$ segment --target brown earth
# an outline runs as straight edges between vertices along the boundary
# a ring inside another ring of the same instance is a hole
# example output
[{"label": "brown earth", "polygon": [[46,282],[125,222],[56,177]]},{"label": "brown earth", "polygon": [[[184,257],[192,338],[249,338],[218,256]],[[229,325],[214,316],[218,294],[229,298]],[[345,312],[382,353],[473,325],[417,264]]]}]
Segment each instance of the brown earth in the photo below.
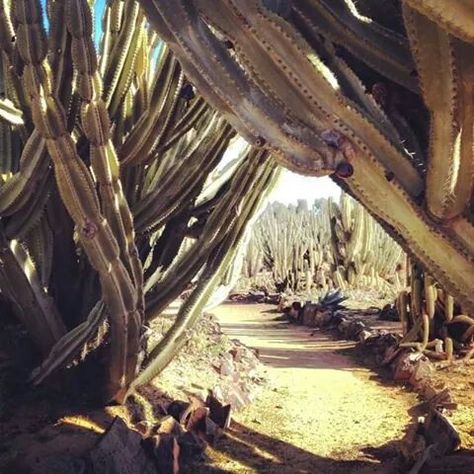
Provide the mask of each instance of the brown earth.
[{"label": "brown earth", "polygon": [[270,384],[249,407],[235,415],[227,439],[210,451],[210,461],[204,466],[193,468],[192,472],[267,473],[398,473],[397,444],[411,418],[407,411],[417,403],[416,396],[401,387],[381,382],[375,373],[359,364],[351,357],[339,352],[354,346],[352,342],[335,341],[330,336],[275,320],[274,307],[264,305],[226,304],[214,310],[224,332],[231,337],[259,350],[261,359],[265,363]]},{"label": "brown earth", "polygon": [[[225,334],[259,350],[265,373],[244,374],[240,377],[253,391],[249,396],[252,402],[246,409],[236,412],[229,432],[214,448],[209,448],[207,462],[189,467],[184,473],[399,473],[398,448],[406,427],[417,413],[412,409],[418,402],[414,394],[379,377],[362,359],[354,357],[354,343],[334,340],[324,333],[274,320],[274,307],[265,305],[227,304],[214,310]],[[133,407],[110,407],[105,410],[85,410],[66,401],[43,396],[40,390],[25,394],[28,404],[15,403],[13,412],[4,413],[0,422],[0,474],[53,472],[48,458],[59,462],[57,474],[70,462],[71,457],[84,455],[95,443],[117,414],[131,423]],[[153,382],[159,397],[143,398],[144,412],[152,412],[159,404],[160,391],[175,398],[186,398],[186,393],[204,391],[218,385],[223,387],[226,382],[216,369],[221,356],[232,346],[227,337],[219,332],[211,321],[204,317],[183,353]],[[450,418],[460,432],[464,448],[474,448],[473,365],[451,367],[434,373],[435,380],[440,384],[447,384],[460,406]],[[385,328],[393,323],[381,323]],[[12,470],[5,465],[15,466]]]}]

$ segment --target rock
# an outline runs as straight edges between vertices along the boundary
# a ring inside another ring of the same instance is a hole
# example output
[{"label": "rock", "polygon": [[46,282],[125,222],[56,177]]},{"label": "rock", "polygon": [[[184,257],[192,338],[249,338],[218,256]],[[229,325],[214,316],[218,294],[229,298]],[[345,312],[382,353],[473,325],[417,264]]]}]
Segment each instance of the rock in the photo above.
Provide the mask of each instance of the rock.
[{"label": "rock", "polygon": [[466,453],[468,454],[454,454],[442,457],[435,457],[427,461],[420,471],[420,474],[474,474],[474,455]]},{"label": "rock", "polygon": [[86,461],[83,459],[70,456],[66,455],[56,455],[48,458],[46,462],[46,468],[48,474],[84,474],[88,472],[87,467]]},{"label": "rock", "polygon": [[337,327],[337,329],[339,333],[342,337],[346,337],[347,336],[349,327],[350,327],[351,321],[347,319],[343,318],[340,322]]},{"label": "rock", "polygon": [[318,305],[314,304],[306,304],[303,309],[302,321],[303,325],[311,327],[315,326],[315,319]]},{"label": "rock", "polygon": [[180,455],[180,446],[175,436],[171,434],[161,434],[154,437],[155,446],[153,451],[155,458],[155,465],[159,474],[178,474],[180,469],[179,459]]},{"label": "rock", "polygon": [[417,461],[423,454],[426,448],[426,441],[422,433],[423,427],[421,421],[413,423],[409,425],[405,435],[400,445],[400,452],[405,462],[410,465]]},{"label": "rock", "polygon": [[330,321],[330,326],[333,327],[338,327],[339,324],[345,320],[347,319],[343,317],[342,314],[338,313],[334,313]]},{"label": "rock", "polygon": [[385,350],[384,357],[384,358],[382,362],[382,365],[387,365],[391,363],[400,353],[402,349],[396,346],[390,346]]},{"label": "rock", "polygon": [[432,409],[424,425],[424,432],[427,443],[436,445],[436,453],[443,456],[453,453],[461,444],[460,436],[450,421],[436,409]]},{"label": "rock", "polygon": [[435,394],[431,396],[427,396],[427,403],[431,409],[457,409],[457,404],[453,398],[451,393],[447,387],[437,393],[433,386],[431,391],[435,391]]},{"label": "rock", "polygon": [[373,334],[369,331],[367,330],[363,330],[359,333],[358,338],[359,342],[362,344],[364,344],[372,335]]},{"label": "rock", "polygon": [[362,331],[366,328],[366,325],[361,321],[357,320],[351,322],[347,331],[347,333],[348,339],[352,339],[357,340],[360,333]]},{"label": "rock", "polygon": [[191,461],[195,461],[200,458],[201,458],[206,448],[206,444],[204,440],[199,437],[196,433],[188,431],[179,436],[177,440],[180,448],[179,453],[179,458],[180,464],[188,463]]},{"label": "rock", "polygon": [[296,322],[301,322],[303,315],[303,309],[301,303],[302,302],[293,302],[290,309],[288,314],[290,318]]},{"label": "rock", "polygon": [[395,381],[399,381],[408,382],[413,375],[415,371],[416,366],[419,360],[424,357],[422,353],[416,352],[401,352],[395,359],[392,364],[393,370],[393,377]]},{"label": "rock", "polygon": [[142,445],[142,436],[137,432],[128,428],[124,421],[120,418],[116,417],[109,428],[101,437],[96,447],[91,450],[90,457],[94,474],[155,474],[156,470],[153,461],[148,454]]},{"label": "rock", "polygon": [[147,421],[143,420],[141,421],[135,425],[135,429],[143,436],[141,437],[147,437],[151,434],[154,427],[154,425]]},{"label": "rock", "polygon": [[210,395],[207,400],[207,404],[210,410],[209,417],[218,426],[223,429],[227,429],[229,427],[231,418],[231,404],[224,405],[214,396]]},{"label": "rock", "polygon": [[219,372],[222,376],[230,376],[235,372],[235,368],[233,364],[233,363],[226,359],[223,359],[221,362]]},{"label": "rock", "polygon": [[315,317],[315,322],[317,327],[324,327],[328,325],[332,322],[333,314],[334,313],[330,310],[318,310]]},{"label": "rock", "polygon": [[206,440],[212,445],[213,445],[220,439],[223,434],[223,429],[218,426],[211,418],[207,417],[206,416],[205,423],[205,432]]},{"label": "rock", "polygon": [[205,433],[206,428],[205,423],[205,419],[208,417],[210,410],[208,407],[197,407],[191,414],[186,424],[186,429],[189,431],[193,431],[197,433]]},{"label": "rock", "polygon": [[383,307],[383,309],[379,312],[378,316],[378,319],[386,321],[398,321],[400,320],[396,309],[393,304],[388,304]]},{"label": "rock", "polygon": [[170,415],[161,420],[159,426],[157,430],[158,434],[171,434],[175,436],[178,436],[182,434],[184,430],[183,426],[172,416]]},{"label": "rock", "polygon": [[207,404],[210,396],[218,400],[218,401],[223,403],[225,399],[224,396],[222,389],[219,385],[216,385],[211,391],[210,395],[207,397],[206,402]]},{"label": "rock", "polygon": [[189,414],[191,410],[191,403],[180,400],[174,400],[167,408],[167,413],[173,417],[177,421],[182,424],[184,424],[186,418]]},{"label": "rock", "polygon": [[409,382],[415,389],[427,383],[431,376],[432,372],[432,366],[429,360],[425,357],[421,357],[416,361],[413,373],[410,378]]},{"label": "rock", "polygon": [[232,355],[234,361],[237,362],[241,362],[243,356],[245,351],[243,346],[237,346],[230,350],[230,354]]},{"label": "rock", "polygon": [[251,402],[250,398],[247,393],[246,393],[238,386],[234,384],[229,389],[227,395],[227,403],[236,409],[242,408],[250,404]]}]

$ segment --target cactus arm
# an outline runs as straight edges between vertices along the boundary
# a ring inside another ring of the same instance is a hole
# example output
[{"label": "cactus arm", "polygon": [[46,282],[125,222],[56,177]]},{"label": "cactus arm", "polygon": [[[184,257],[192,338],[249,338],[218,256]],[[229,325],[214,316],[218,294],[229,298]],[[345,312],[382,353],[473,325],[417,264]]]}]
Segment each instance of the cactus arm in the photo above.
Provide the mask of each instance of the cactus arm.
[{"label": "cactus arm", "polygon": [[[17,72],[13,66],[15,62],[15,43],[16,39],[10,12],[10,2],[7,0],[0,0],[0,50],[2,53],[0,59],[0,65],[3,69],[0,74],[4,83],[2,85],[3,93],[7,92],[6,96],[12,101],[16,109],[21,109],[25,116],[24,119],[25,122],[30,119],[30,115],[25,113],[28,109],[22,87],[20,78],[18,77]],[[22,129],[23,138],[26,138],[26,132]]]},{"label": "cactus arm", "polygon": [[207,175],[219,162],[233,132],[229,125],[224,125],[219,133],[207,137],[196,145],[182,161],[174,167],[168,175],[161,178],[159,184],[141,200],[137,204],[133,209],[137,223],[137,229],[141,231],[147,228],[156,228],[179,211],[185,203],[190,201],[191,197],[199,192]]},{"label": "cactus arm", "polygon": [[38,183],[36,189],[25,195],[25,200],[15,213],[10,217],[5,225],[5,234],[8,239],[23,239],[26,234],[34,227],[38,224],[43,214],[50,195],[54,180],[52,170],[49,168],[46,173],[39,177]]},{"label": "cactus arm", "polygon": [[138,56],[140,47],[144,34],[144,23],[143,16],[140,12],[136,21],[136,25],[133,30],[132,35],[125,59],[116,88],[110,99],[110,104],[108,108],[110,116],[114,116],[124,98],[130,89],[135,71],[135,66]]},{"label": "cactus arm", "polygon": [[8,242],[1,234],[0,261],[0,276],[2,291],[14,304],[17,309],[16,313],[37,346],[43,353],[47,353],[54,344],[66,331],[52,299],[44,291],[30,257],[26,251],[18,241]]},{"label": "cactus arm", "polygon": [[409,247],[422,263],[427,267],[434,278],[449,291],[459,297],[460,302],[468,308],[474,308],[474,303],[470,296],[471,288],[474,283],[474,265],[472,259],[466,256],[464,249],[453,240],[447,238],[427,217],[423,212],[407,195],[400,187],[395,185],[387,186],[385,175],[378,164],[368,158],[363,152],[357,155],[357,165],[354,169],[354,175],[347,180],[347,184],[359,200],[373,213],[394,228],[405,240],[405,246]]},{"label": "cactus arm", "polygon": [[226,194],[221,200],[208,219],[203,233],[188,250],[185,255],[171,266],[158,284],[154,287],[154,292],[148,295],[147,302],[147,319],[153,319],[174,299],[180,294],[184,287],[203,266],[213,251],[222,241],[225,236],[225,229],[228,229],[233,221],[237,206],[245,194],[250,190],[255,178],[255,174],[259,172],[258,168],[266,154],[258,156],[252,151],[247,160],[236,172],[232,178],[231,184]]},{"label": "cactus arm", "polygon": [[86,320],[62,336],[51,349],[48,355],[38,367],[33,370],[30,376],[30,381],[36,385],[40,383],[54,372],[70,363],[87,341],[91,339],[97,331],[99,326],[105,319],[105,306],[101,300],[91,310]]},{"label": "cactus arm", "polygon": [[381,74],[415,92],[417,91],[417,84],[415,79],[411,74],[414,69],[414,66],[408,45],[405,37],[380,25],[368,18],[358,17],[352,13],[346,1],[322,0],[296,0],[294,10],[306,17],[316,26],[319,32],[332,41],[341,45]]},{"label": "cactus arm", "polygon": [[[134,33],[141,21],[140,16],[139,7],[137,3],[133,1],[126,1],[123,14],[127,19],[120,27],[118,36],[110,52],[108,64],[104,70],[103,83],[104,81],[104,100],[109,109],[111,105],[113,96],[117,93],[120,97],[120,91],[118,91],[118,85],[127,61],[127,57],[130,52],[132,56],[136,53],[136,47],[130,47],[134,38]],[[110,110],[112,114],[115,111]]]},{"label": "cactus arm", "polygon": [[30,255],[39,277],[42,287],[48,289],[52,270],[53,250],[54,241],[52,232],[47,219],[44,214],[39,223],[32,229],[28,233],[24,239]]},{"label": "cactus arm", "polygon": [[0,215],[5,216],[11,215],[17,212],[24,207],[25,203],[31,195],[31,193],[35,193],[48,170],[49,162],[46,152],[45,143],[37,131],[33,131],[23,149],[20,161],[20,169],[0,187]]},{"label": "cactus arm", "polygon": [[148,20],[153,27],[159,34],[162,40],[166,41],[169,46],[173,45],[172,48],[181,65],[186,65],[186,74],[210,104],[228,119],[232,118],[231,123],[248,142],[254,142],[257,137],[253,135],[249,128],[237,117],[232,112],[226,101],[221,97],[214,87],[212,83],[208,83],[202,69],[195,67],[194,61],[189,59],[185,53],[180,54],[180,45],[171,30],[158,11],[156,5],[152,2],[142,1],[140,4],[146,14]]},{"label": "cactus arm", "polygon": [[[277,150],[278,159],[285,161],[287,166],[314,174],[326,174],[336,168],[335,155],[321,140],[317,140],[305,124],[286,116],[279,106],[248,78],[242,70],[231,58],[224,46],[210,31],[199,16],[191,2],[166,2],[155,3],[156,9],[155,14],[161,14],[166,25],[172,33],[170,46],[178,56],[187,74],[201,92],[208,98],[207,92],[202,87],[203,78],[214,91],[227,106],[221,111],[233,126],[251,143],[261,145],[264,141]],[[284,156],[294,156],[293,161],[288,161]],[[149,20],[153,23],[154,17],[149,15]],[[196,68],[201,77],[195,74]],[[214,107],[220,105],[213,102]]]},{"label": "cactus arm", "polygon": [[[380,0],[365,0],[362,2],[355,2],[355,6],[359,13],[362,15],[370,18],[377,23],[401,34],[403,33],[403,24],[400,3],[391,1],[385,2],[380,2]],[[353,0],[350,1],[354,4]]]},{"label": "cactus arm", "polygon": [[4,120],[8,124],[15,126],[22,125],[24,124],[23,115],[22,111],[16,108],[14,104],[9,99],[5,98],[0,100],[0,119]]},{"label": "cactus arm", "polygon": [[474,41],[474,6],[470,0],[452,0],[445,2],[441,2],[437,0],[403,0],[403,4],[411,7],[440,25],[452,34],[465,41],[470,42]]},{"label": "cactus arm", "polygon": [[13,53],[14,51],[14,40],[15,34],[13,26],[10,15],[10,5],[8,0],[0,0],[0,47],[6,54],[12,64]]},{"label": "cactus arm", "polygon": [[[70,55],[70,47],[71,39],[68,33],[66,25],[66,0],[60,0],[48,3],[49,10],[49,22],[51,26],[48,36],[48,44],[50,53],[49,60],[54,75],[54,79],[55,92],[61,100],[63,104],[69,104],[71,99],[73,80],[73,73]],[[66,106],[67,113],[69,108]]]},{"label": "cactus arm", "polygon": [[150,104],[146,112],[135,125],[119,151],[121,164],[135,164],[141,160],[148,158],[150,152],[156,140],[156,134],[161,132],[167,116],[165,112],[169,113],[179,86],[181,75],[181,70],[178,63],[168,51],[162,59],[163,64],[157,77],[150,98]]},{"label": "cactus arm", "polygon": [[320,124],[325,114],[319,110],[312,108],[310,104],[296,91],[291,86],[291,82],[284,76],[280,74],[278,68],[268,55],[266,47],[255,40],[250,24],[246,22],[236,9],[226,5],[225,2],[212,2],[212,0],[198,0],[196,4],[203,18],[215,28],[219,30],[232,44],[234,50],[240,61],[244,63],[246,69],[256,82],[260,83],[285,112],[288,116],[293,113],[287,104],[292,104],[293,108],[299,110],[299,115],[314,124]]},{"label": "cactus arm", "polygon": [[[387,169],[397,175],[412,197],[420,194],[422,190],[422,181],[416,170],[400,151],[362,115],[341,95],[339,87],[332,82],[331,75],[297,31],[280,18],[263,9],[253,0],[238,0],[241,15],[245,12],[247,20],[252,24],[254,34],[259,40],[267,45],[267,49],[281,69],[281,74],[287,75],[297,89],[316,107],[322,107],[328,115],[332,114],[333,125],[343,133],[348,128],[352,130],[361,146],[369,149],[383,164]],[[332,128],[331,121],[327,121],[325,127]],[[299,71],[298,77],[294,75],[292,71]],[[308,61],[308,58],[314,58],[313,62]]]},{"label": "cactus arm", "polygon": [[417,67],[425,102],[431,113],[431,127],[430,150],[426,182],[426,198],[429,212],[438,219],[443,220],[453,219],[463,213],[471,198],[474,173],[473,140],[474,88],[474,70],[471,59],[474,53],[474,48],[452,37],[429,19],[405,5],[404,10],[405,21],[417,63]]},{"label": "cactus arm", "polygon": [[305,39],[309,44],[324,60],[336,77],[342,92],[347,99],[351,101],[351,106],[357,109],[360,114],[366,113],[372,125],[376,127],[393,143],[397,143],[400,139],[398,130],[393,122],[392,117],[388,117],[385,112],[374,99],[372,95],[368,93],[365,86],[344,60],[337,55],[335,47],[327,41],[321,41],[320,36],[314,24],[309,22],[308,18],[300,15],[295,11],[293,22],[301,32]]},{"label": "cactus arm", "polygon": [[100,43],[101,43],[101,55],[99,61],[99,72],[101,77],[104,77],[106,69],[108,64],[112,41],[112,13],[113,5],[118,2],[107,2],[102,23],[102,35]]},{"label": "cactus arm", "polygon": [[[86,0],[68,0],[66,6],[68,13],[66,20],[67,26],[72,38],[73,62],[78,74],[82,101],[81,110],[81,121],[85,135],[91,145],[91,164],[98,182],[103,212],[119,244],[121,256],[129,272],[136,295],[136,308],[129,313],[128,329],[128,342],[126,368],[126,380],[130,381],[135,377],[140,349],[140,328],[144,303],[143,298],[143,282],[142,269],[135,243],[135,237],[132,216],[123,192],[119,174],[119,163],[110,136],[110,124],[106,106],[101,97],[101,82],[97,69],[97,62],[91,36],[90,26],[92,22],[90,10]],[[84,52],[84,56],[75,55],[73,51]]]},{"label": "cactus arm", "polygon": [[233,219],[231,228],[227,229],[226,236],[222,242],[216,249],[215,254],[211,257],[198,281],[197,286],[191,295],[180,308],[175,323],[165,336],[152,351],[148,358],[148,364],[131,386],[131,390],[150,381],[167,366],[179,349],[183,346],[187,339],[187,331],[193,327],[217,285],[219,284],[239,248],[239,243],[245,231],[247,222],[258,208],[265,194],[265,190],[272,183],[275,170],[274,164],[270,160],[264,165],[259,177],[253,176],[253,191],[243,198],[242,209]]},{"label": "cactus arm", "polygon": [[208,108],[207,104],[202,97],[198,97],[192,104],[186,112],[181,118],[173,127],[169,134],[165,137],[164,141],[158,148],[158,153],[164,153],[177,143],[188,131],[196,125],[196,123],[203,115]]}]

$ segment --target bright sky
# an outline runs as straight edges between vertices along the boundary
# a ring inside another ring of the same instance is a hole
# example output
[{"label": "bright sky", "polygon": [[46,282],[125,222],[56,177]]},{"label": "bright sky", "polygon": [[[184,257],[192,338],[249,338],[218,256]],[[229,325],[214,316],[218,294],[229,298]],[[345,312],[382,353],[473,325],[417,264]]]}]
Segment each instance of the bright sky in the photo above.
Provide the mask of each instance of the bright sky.
[{"label": "bright sky", "polygon": [[303,199],[307,200],[310,204],[317,198],[327,197],[331,196],[337,198],[340,194],[340,188],[328,177],[317,178],[304,176],[285,170],[279,182],[276,186],[270,198],[270,201],[277,201],[286,204],[296,204],[298,200]]},{"label": "bright sky", "polygon": [[[303,176],[286,170],[284,170],[269,199],[270,202],[277,201],[286,204],[297,204],[297,201],[303,199],[307,200],[309,204],[313,203],[315,199],[327,197],[331,197],[338,198],[340,194],[340,188],[328,177],[324,177],[320,178]],[[225,153],[221,162],[217,168],[225,167],[231,162],[237,159],[248,147],[247,142],[242,138],[237,136],[233,139]]]}]

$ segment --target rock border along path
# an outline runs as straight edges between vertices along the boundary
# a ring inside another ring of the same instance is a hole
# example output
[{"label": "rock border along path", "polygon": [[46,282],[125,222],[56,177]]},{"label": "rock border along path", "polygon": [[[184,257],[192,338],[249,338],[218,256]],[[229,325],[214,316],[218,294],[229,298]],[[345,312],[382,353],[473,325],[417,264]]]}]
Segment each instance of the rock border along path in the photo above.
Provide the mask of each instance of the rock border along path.
[{"label": "rock border along path", "polygon": [[397,440],[401,439],[411,418],[407,412],[416,402],[416,396],[397,386],[382,385],[371,370],[358,364],[353,358],[337,351],[355,346],[353,342],[333,340],[329,335],[299,327],[275,320],[274,306],[246,304],[225,304],[213,310],[225,334],[259,350],[261,360],[266,364],[269,385],[250,406],[235,415],[228,439],[211,452],[212,467],[217,469],[201,472],[272,473],[397,473]]}]

